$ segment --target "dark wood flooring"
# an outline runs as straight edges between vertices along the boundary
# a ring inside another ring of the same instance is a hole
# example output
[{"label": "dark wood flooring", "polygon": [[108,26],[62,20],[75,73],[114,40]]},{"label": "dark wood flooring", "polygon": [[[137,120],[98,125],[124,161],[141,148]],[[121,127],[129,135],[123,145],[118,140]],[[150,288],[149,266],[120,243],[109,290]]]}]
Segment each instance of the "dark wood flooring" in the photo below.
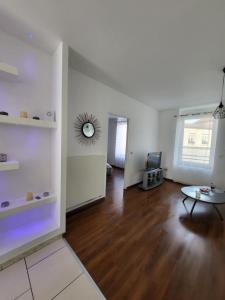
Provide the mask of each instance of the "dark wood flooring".
[{"label": "dark wood flooring", "polygon": [[[212,207],[206,204],[197,204],[192,220],[188,215],[182,203],[183,196],[180,191],[181,185],[167,181],[161,186],[150,191],[144,192],[135,187],[129,189],[123,194],[123,175],[117,170],[108,185],[107,196],[105,200],[81,212],[69,217],[67,221],[67,228],[66,239],[75,251],[107,299],[154,300],[225,300],[225,237],[224,222],[221,222]],[[220,206],[221,213],[225,216],[225,207]],[[190,210],[192,202],[187,200],[187,206]]]}]

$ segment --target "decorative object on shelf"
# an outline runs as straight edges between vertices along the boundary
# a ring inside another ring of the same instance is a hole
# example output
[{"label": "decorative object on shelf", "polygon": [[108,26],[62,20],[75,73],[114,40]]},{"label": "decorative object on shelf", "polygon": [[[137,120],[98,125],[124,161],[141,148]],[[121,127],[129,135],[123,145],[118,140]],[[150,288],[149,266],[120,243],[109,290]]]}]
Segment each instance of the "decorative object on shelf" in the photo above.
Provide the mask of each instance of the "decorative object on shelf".
[{"label": "decorative object on shelf", "polygon": [[36,120],[40,120],[40,117],[36,116],[34,116],[33,119]]},{"label": "decorative object on shelf", "polygon": [[42,198],[40,196],[36,196],[35,198],[36,200],[40,200]]},{"label": "decorative object on shelf", "polygon": [[1,208],[5,208],[10,206],[10,202],[9,201],[5,201],[1,203]]},{"label": "decorative object on shelf", "polygon": [[20,117],[23,118],[28,118],[28,113],[24,111],[23,111],[21,112],[20,113]]},{"label": "decorative object on shelf", "polygon": [[9,115],[8,112],[2,111],[0,111],[0,115],[3,115],[8,116]]},{"label": "decorative object on shelf", "polygon": [[0,154],[0,162],[7,162],[7,154],[1,153]]},{"label": "decorative object on shelf", "polygon": [[223,69],[223,76],[222,85],[221,100],[219,105],[213,113],[213,117],[216,119],[224,119],[225,117],[225,108],[223,104],[223,96],[224,90],[225,74],[225,66]]},{"label": "decorative object on shelf", "polygon": [[211,182],[210,188],[211,186],[211,191],[215,191],[216,187],[213,182],[212,184]]},{"label": "decorative object on shelf", "polygon": [[78,137],[79,142],[86,145],[95,144],[98,139],[99,139],[101,131],[101,128],[98,120],[94,115],[86,113],[81,113],[76,119],[74,123],[74,127],[76,134],[77,139]]},{"label": "decorative object on shelf", "polygon": [[27,192],[26,199],[28,201],[34,200],[33,199],[33,193],[31,192]]},{"label": "decorative object on shelf", "polygon": [[56,115],[55,111],[48,111],[46,114],[46,118],[48,121],[52,121],[55,122],[56,120]]},{"label": "decorative object on shelf", "polygon": [[48,192],[44,192],[43,195],[43,197],[47,197],[51,194]]}]

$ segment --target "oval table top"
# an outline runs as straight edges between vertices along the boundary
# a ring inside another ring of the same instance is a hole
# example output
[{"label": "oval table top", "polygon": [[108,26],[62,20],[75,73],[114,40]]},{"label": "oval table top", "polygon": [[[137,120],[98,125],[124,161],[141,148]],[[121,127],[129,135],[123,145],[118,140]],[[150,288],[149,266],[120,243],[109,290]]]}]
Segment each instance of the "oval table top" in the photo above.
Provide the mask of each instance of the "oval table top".
[{"label": "oval table top", "polygon": [[[182,187],[181,190],[183,194],[195,200],[213,204],[225,204],[225,194],[222,190],[216,189],[214,190],[216,191],[211,191],[210,187],[204,186],[188,186],[186,187]],[[206,187],[210,189],[210,190],[209,194],[206,194],[200,193],[200,198],[196,197],[196,191],[200,191],[200,188],[206,188]]]}]

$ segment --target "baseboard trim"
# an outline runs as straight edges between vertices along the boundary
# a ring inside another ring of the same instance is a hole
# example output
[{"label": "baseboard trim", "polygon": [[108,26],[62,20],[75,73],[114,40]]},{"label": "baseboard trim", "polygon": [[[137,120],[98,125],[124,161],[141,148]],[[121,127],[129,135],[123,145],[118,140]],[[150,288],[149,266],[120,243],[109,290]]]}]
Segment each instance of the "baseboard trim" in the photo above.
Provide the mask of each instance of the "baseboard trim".
[{"label": "baseboard trim", "polygon": [[126,187],[125,190],[133,188],[137,186],[143,182],[141,181],[140,181],[136,183]]},{"label": "baseboard trim", "polygon": [[75,214],[87,209],[88,208],[97,204],[100,202],[104,201],[105,199],[105,197],[101,197],[103,196],[100,197],[95,199],[92,199],[81,204],[77,206],[73,207],[68,210],[67,209],[66,216],[67,217],[69,217]]},{"label": "baseboard trim", "polygon": [[176,181],[172,179],[168,178],[164,178],[165,180],[171,182],[176,183],[182,185],[191,186],[191,184],[189,184],[182,182]]},{"label": "baseboard trim", "polygon": [[174,180],[170,178],[165,178],[164,176],[164,180],[171,182],[174,182]]},{"label": "baseboard trim", "polygon": [[7,268],[12,265],[16,263],[22,259],[23,259],[28,256],[36,252],[46,246],[61,238],[62,238],[63,234],[59,234],[47,240],[42,242],[41,243],[30,248],[30,249],[23,252],[15,256],[15,257],[5,261],[4,263],[0,264],[0,271],[1,271],[6,268]]},{"label": "baseboard trim", "polygon": [[124,168],[113,165],[110,165],[114,168],[117,169],[124,171],[126,169]]}]

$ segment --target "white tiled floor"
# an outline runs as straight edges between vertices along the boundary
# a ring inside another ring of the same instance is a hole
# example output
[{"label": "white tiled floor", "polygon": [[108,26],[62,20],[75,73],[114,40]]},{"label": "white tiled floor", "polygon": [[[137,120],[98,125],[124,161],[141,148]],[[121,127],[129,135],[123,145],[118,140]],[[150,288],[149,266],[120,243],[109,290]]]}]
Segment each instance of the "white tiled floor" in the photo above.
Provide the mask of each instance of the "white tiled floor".
[{"label": "white tiled floor", "polygon": [[75,299],[74,296],[75,295],[79,295],[80,297],[80,299],[87,299],[96,300],[100,299],[99,296],[99,294],[97,292],[93,293],[93,287],[91,283],[87,280],[86,276],[82,274],[82,275],[69,286],[61,293],[54,299],[57,300],[66,300]]},{"label": "white tiled floor", "polygon": [[0,272],[0,300],[49,300],[53,299],[60,300],[101,300],[105,299],[99,290],[89,276],[71,249],[63,239],[60,239],[45,247],[15,264]]},{"label": "white tiled floor", "polygon": [[51,255],[46,259],[43,260],[29,269],[29,273],[35,299],[51,299],[59,293],[82,273],[82,271],[80,267],[75,260],[71,253],[67,248],[64,248]]},{"label": "white tiled floor", "polygon": [[21,295],[28,290],[29,290],[30,287],[26,269],[25,264],[23,260],[22,260],[4,270],[0,272],[0,299],[3,300],[11,300]]},{"label": "white tiled floor", "polygon": [[59,239],[45,247],[38,251],[27,257],[26,258],[27,267],[29,268],[35,264],[36,264],[48,256],[52,254],[62,248],[65,247],[65,243],[63,239]]},{"label": "white tiled floor", "polygon": [[32,294],[30,289],[29,291],[25,292],[24,294],[17,298],[15,299],[18,300],[33,300]]}]

